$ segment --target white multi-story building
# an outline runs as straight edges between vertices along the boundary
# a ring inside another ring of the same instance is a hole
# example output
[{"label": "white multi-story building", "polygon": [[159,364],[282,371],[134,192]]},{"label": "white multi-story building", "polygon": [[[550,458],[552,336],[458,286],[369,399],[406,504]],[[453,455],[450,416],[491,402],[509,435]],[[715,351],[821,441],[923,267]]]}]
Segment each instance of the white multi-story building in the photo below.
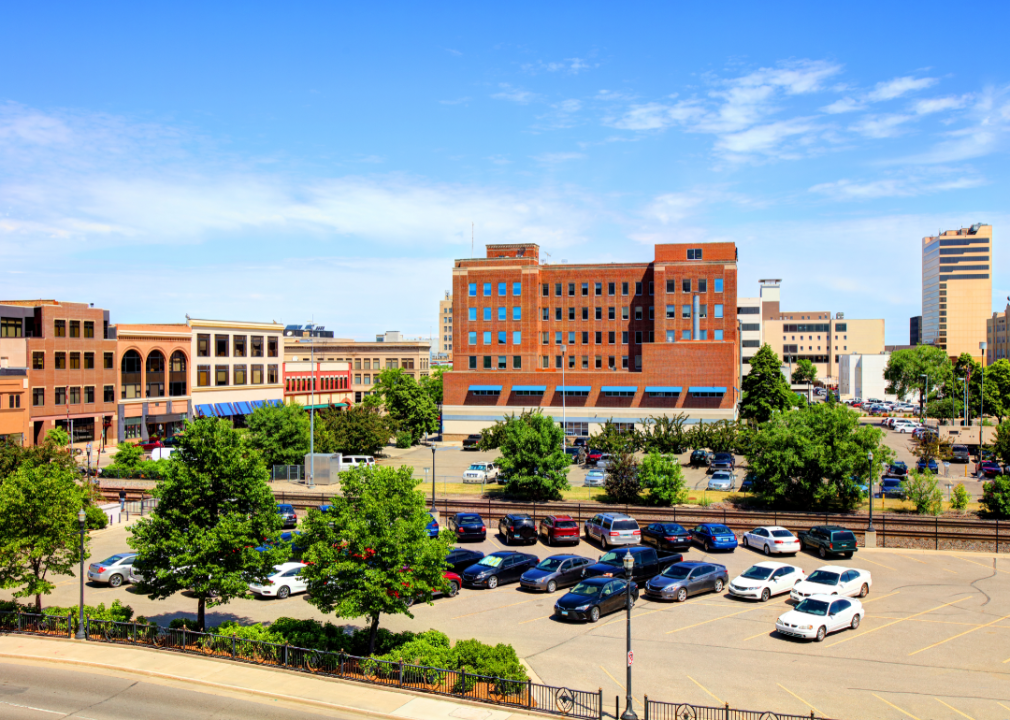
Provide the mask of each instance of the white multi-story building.
[{"label": "white multi-story building", "polygon": [[884,372],[890,357],[890,353],[878,354],[844,354],[839,357],[839,396],[841,400],[856,398],[865,400],[871,398],[891,400],[898,399],[892,394],[886,393],[887,382],[884,378]]}]

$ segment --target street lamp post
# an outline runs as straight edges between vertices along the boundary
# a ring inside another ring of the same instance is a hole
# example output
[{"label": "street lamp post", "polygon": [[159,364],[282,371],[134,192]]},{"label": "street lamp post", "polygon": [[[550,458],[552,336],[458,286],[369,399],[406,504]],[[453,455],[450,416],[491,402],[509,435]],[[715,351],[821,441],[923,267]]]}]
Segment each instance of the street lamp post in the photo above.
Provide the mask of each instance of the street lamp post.
[{"label": "street lamp post", "polygon": [[979,450],[979,456],[981,461],[981,450],[983,443],[984,419],[984,376],[985,360],[987,345],[987,341],[980,341],[979,346],[982,358],[981,369],[980,402],[980,427]]},{"label": "street lamp post", "polygon": [[[954,401],[953,394],[951,392],[952,410],[952,430],[955,424]],[[955,380],[963,385],[963,378],[955,377]]]},{"label": "street lamp post", "polygon": [[[316,369],[316,365],[314,359],[314,345],[310,345],[310,363],[312,367],[312,374],[310,396],[310,468],[308,486],[310,488],[314,488],[314,411],[315,399]],[[312,338],[310,338],[310,343],[312,342]]]},{"label": "street lamp post", "polygon": [[925,374],[920,374],[920,377],[925,378],[925,392],[922,407],[922,417],[920,418],[924,425],[928,426],[928,412],[927,408],[928,404],[928,376]]},{"label": "street lamp post", "polygon": [[632,599],[631,590],[634,559],[629,550],[622,559],[626,577],[626,626],[627,648],[626,688],[627,692],[626,701],[626,710],[621,716],[621,720],[639,720],[633,708],[632,687],[632,670],[633,656],[631,642],[631,621]]},{"label": "street lamp post", "polygon": [[562,356],[562,369],[563,373],[562,388],[563,410],[563,416],[562,427],[563,431],[562,444],[562,449],[564,452],[566,445],[567,428],[566,421],[566,394],[565,377],[566,355],[567,345],[561,345],[560,349]]},{"label": "street lamp post", "polygon": [[868,454],[869,471],[868,469],[869,481],[868,485],[869,493],[869,522],[867,530],[870,532],[875,532],[873,524],[873,487],[875,476],[873,468],[873,454],[871,450]]},{"label": "street lamp post", "polygon": [[84,542],[86,522],[86,511],[82,508],[78,514],[80,541],[80,564],[79,569],[80,581],[79,621],[76,635],[76,639],[81,640],[86,640],[84,613],[84,588],[85,584],[84,565]]},{"label": "street lamp post", "polygon": [[435,458],[436,448],[433,443],[432,448],[432,509],[436,508],[435,507]]}]

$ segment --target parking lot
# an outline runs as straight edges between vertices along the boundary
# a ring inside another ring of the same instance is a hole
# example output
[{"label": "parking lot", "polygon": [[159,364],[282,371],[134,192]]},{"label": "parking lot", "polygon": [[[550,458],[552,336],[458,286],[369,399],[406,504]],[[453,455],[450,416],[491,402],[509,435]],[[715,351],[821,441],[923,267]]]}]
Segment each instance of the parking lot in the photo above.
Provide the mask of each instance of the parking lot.
[{"label": "parking lot", "polygon": [[[786,639],[773,632],[776,617],[790,608],[782,595],[765,604],[735,600],[724,593],[696,596],[679,605],[639,600],[633,612],[634,696],[706,705],[729,703],[735,707],[842,718],[1007,718],[1010,712],[1010,560],[982,554],[860,550],[853,559],[830,562],[871,571],[874,588],[865,601],[867,615],[859,629],[831,635],[821,644]],[[553,616],[553,602],[561,595],[534,594],[507,584],[495,590],[464,590],[457,596],[414,608],[415,617],[382,617],[382,626],[392,630],[440,628],[454,639],[475,637],[486,642],[509,642],[544,682],[584,689],[602,688],[608,703],[624,692],[625,614],[608,615],[595,624],[566,623]],[[283,600],[242,600],[208,611],[209,624],[232,618],[244,622],[270,621],[280,616],[326,619],[299,595]],[[150,601],[125,586],[115,589],[89,583],[86,602],[110,604],[115,598],[163,625],[176,616],[195,616],[196,602],[182,594],[166,601]],[[741,548],[732,553],[706,555],[697,548],[685,553],[687,559],[725,563],[731,579],[764,556]],[[95,534],[92,558],[99,559],[126,549],[125,525],[116,526]],[[65,577],[46,603],[68,605],[77,601],[77,580]],[[809,573],[825,563],[807,552],[790,561]],[[472,545],[486,553],[504,548],[502,538],[490,534],[485,542]],[[596,559],[602,550],[584,540],[572,551]],[[543,558],[563,550],[538,545],[522,548]]]}]

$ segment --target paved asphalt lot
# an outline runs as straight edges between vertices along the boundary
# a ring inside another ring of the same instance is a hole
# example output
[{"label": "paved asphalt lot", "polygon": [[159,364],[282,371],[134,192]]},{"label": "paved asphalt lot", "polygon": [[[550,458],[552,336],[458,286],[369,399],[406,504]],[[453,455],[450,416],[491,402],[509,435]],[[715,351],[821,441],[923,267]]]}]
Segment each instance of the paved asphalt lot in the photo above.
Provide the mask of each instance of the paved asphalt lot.
[{"label": "paved asphalt lot", "polygon": [[[783,595],[758,605],[712,594],[692,598],[682,605],[640,601],[633,610],[634,694],[640,701],[644,692],[656,699],[806,714],[812,709],[828,718],[1010,718],[1010,559],[994,560],[988,555],[864,550],[838,564],[870,570],[875,585],[866,601],[867,616],[858,631],[844,631],[819,644],[789,640],[774,633],[774,619],[789,608]],[[457,597],[414,608],[415,618],[383,617],[383,626],[392,630],[437,628],[456,638],[511,643],[545,683],[588,689],[602,688],[608,702],[623,692],[625,632],[623,613],[607,616],[596,624],[572,624],[553,618],[554,595],[532,594],[508,584],[493,591],[464,589]],[[209,611],[207,620],[269,621],[280,616],[326,618],[298,595],[284,600],[240,600]],[[179,615],[195,616],[195,601],[183,595],[156,603],[134,593],[128,585],[117,589],[88,584],[87,603],[121,601],[162,624]],[[689,560],[707,559],[727,565],[731,578],[764,557],[742,548],[732,553],[707,556],[696,548],[685,554]],[[125,526],[119,525],[95,534],[92,557],[101,558],[125,549]],[[65,605],[77,602],[77,580],[63,578],[47,603]],[[800,554],[794,562],[808,573],[824,564],[812,554]],[[596,558],[602,551],[584,540],[574,551]],[[502,548],[500,536],[474,546],[488,553]],[[542,558],[562,550],[537,545],[526,548]]]}]

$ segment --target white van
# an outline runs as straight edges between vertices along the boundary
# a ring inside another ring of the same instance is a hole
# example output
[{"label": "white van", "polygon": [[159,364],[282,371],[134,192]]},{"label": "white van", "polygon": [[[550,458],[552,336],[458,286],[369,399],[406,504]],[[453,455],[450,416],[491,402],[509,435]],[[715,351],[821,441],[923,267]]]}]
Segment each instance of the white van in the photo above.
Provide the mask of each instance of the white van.
[{"label": "white van", "polygon": [[375,467],[375,461],[373,456],[365,455],[346,455],[341,458],[342,469],[347,469],[360,466]]}]

